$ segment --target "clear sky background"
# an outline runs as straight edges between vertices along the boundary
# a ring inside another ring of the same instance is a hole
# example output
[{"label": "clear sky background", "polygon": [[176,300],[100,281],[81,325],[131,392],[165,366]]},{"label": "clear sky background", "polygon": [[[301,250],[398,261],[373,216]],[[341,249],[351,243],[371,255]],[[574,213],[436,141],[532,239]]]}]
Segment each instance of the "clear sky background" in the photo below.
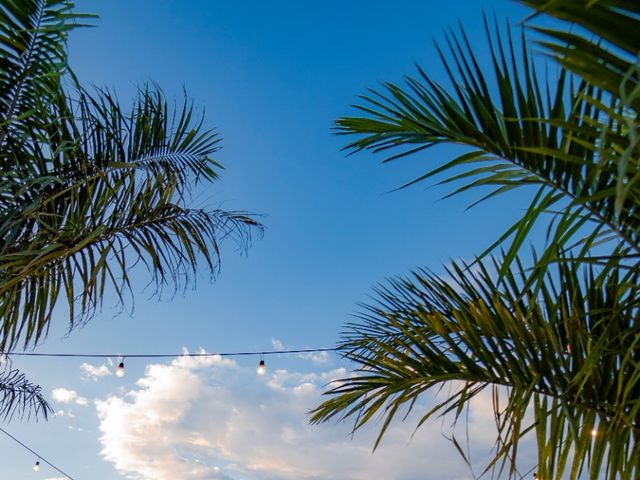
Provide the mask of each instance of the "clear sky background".
[{"label": "clear sky background", "polygon": [[[158,301],[142,290],[147,279],[140,275],[133,314],[116,312],[109,298],[96,319],[67,337],[63,311],[56,319],[48,339],[38,352],[175,352],[202,349],[213,352],[333,346],[359,301],[366,301],[376,283],[423,265],[437,271],[451,258],[471,258],[489,244],[526,207],[526,196],[514,195],[464,211],[477,194],[440,201],[448,189],[418,186],[393,193],[386,193],[450,157],[453,149],[441,148],[383,166],[373,154],[363,153],[347,158],[340,150],[346,140],[330,133],[335,117],[351,113],[356,97],[383,80],[400,81],[404,73],[414,74],[416,61],[435,79],[445,80],[431,40],[461,20],[480,55],[486,61],[481,12],[521,21],[527,12],[507,0],[426,1],[257,1],[79,0],[78,10],[100,14],[97,27],[73,32],[70,43],[70,64],[83,82],[112,88],[126,104],[141,83],[156,81],[170,98],[181,99],[183,87],[206,114],[206,124],[216,128],[225,141],[217,159],[227,168],[219,181],[198,192],[194,205],[246,210],[264,215],[265,233],[244,257],[229,244],[224,250],[221,276],[212,284],[205,276],[186,294]],[[125,379],[112,376],[113,364],[62,359],[17,359],[14,364],[42,387],[59,413],[47,423],[12,421],[6,428],[79,480],[136,479],[238,479],[254,480],[394,478],[448,480],[471,478],[438,422],[426,425],[410,440],[415,422],[394,427],[380,449],[372,456],[373,430],[350,437],[348,425],[307,426],[306,411],[318,403],[323,384],[351,367],[330,355],[311,358],[268,358],[268,376],[255,376],[256,359],[157,362],[129,359]],[[0,435],[0,479],[56,479],[60,475],[45,466],[36,474],[31,468],[35,458]],[[472,409],[471,430],[480,460],[490,443],[490,405],[481,399]]]}]

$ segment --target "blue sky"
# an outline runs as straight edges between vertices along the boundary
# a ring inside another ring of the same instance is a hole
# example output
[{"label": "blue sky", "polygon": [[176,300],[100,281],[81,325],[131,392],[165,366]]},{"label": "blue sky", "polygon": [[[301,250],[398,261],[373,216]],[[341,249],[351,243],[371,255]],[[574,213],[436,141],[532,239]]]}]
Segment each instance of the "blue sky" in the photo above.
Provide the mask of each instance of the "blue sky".
[{"label": "blue sky", "polygon": [[[263,214],[266,232],[243,257],[230,246],[225,247],[220,278],[211,284],[204,276],[193,291],[159,301],[142,290],[146,278],[140,275],[133,314],[117,314],[108,298],[102,313],[85,327],[65,336],[64,312],[60,312],[41,351],[86,352],[149,352],[264,350],[280,345],[297,348],[332,346],[360,300],[366,301],[374,284],[422,265],[437,270],[451,258],[470,258],[484,248],[526,206],[526,196],[514,195],[464,211],[476,194],[440,201],[447,189],[418,186],[395,193],[386,193],[425,171],[428,165],[448,159],[454,150],[445,147],[383,166],[375,156],[365,152],[348,158],[340,150],[346,140],[330,133],[335,118],[349,113],[357,96],[382,80],[398,81],[419,62],[436,80],[444,77],[431,40],[460,20],[483,57],[482,11],[518,22],[527,12],[509,1],[407,2],[402,1],[246,2],[115,0],[109,2],[80,0],[77,9],[100,14],[97,27],[74,32],[70,42],[70,64],[83,82],[112,88],[125,104],[141,83],[156,81],[170,98],[179,99],[184,88],[225,140],[217,159],[227,168],[219,181],[198,192],[194,205],[241,209]],[[347,470],[339,451],[372,467],[392,463],[406,480],[424,478],[425,462],[439,463],[430,479],[466,478],[455,451],[440,434],[440,424],[410,442],[412,426],[399,426],[382,450],[371,457],[372,432],[366,432],[345,444],[347,426],[306,427],[304,413],[317,399],[323,382],[347,366],[331,356],[318,359],[270,358],[267,379],[255,380],[255,359],[238,359],[235,364],[127,361],[126,378],[88,376],[82,360],[19,359],[16,364],[51,397],[57,388],[55,407],[61,413],[46,424],[11,422],[6,428],[78,479],[112,479],[181,478],[292,479],[282,465],[295,465],[295,475],[309,474],[289,456],[286,438],[308,450],[293,452],[314,468],[316,478],[344,478],[327,469],[327,458],[336,458],[336,466]],[[118,433],[136,442],[136,435],[125,428],[146,412],[162,413],[174,407],[185,411],[182,420],[164,424],[140,419],[140,430],[159,428],[170,436],[158,449],[119,449]],[[48,468],[32,473],[33,456],[0,436],[0,477],[14,480],[57,478]],[[225,416],[224,405],[237,406],[240,417],[233,434],[211,419]],[[194,383],[192,399],[158,387],[163,381]],[[256,437],[273,451],[249,453],[242,459],[239,445]],[[476,420],[481,448],[486,412],[480,404]],[[262,405],[271,422],[253,419],[251,405]],[[169,458],[168,463],[145,471],[152,458]],[[315,428],[304,440],[291,440],[291,434]],[[221,445],[191,441],[196,433]],[[228,403],[206,399],[219,393]],[[293,433],[275,430],[288,422]],[[225,453],[223,443],[235,446]]]}]

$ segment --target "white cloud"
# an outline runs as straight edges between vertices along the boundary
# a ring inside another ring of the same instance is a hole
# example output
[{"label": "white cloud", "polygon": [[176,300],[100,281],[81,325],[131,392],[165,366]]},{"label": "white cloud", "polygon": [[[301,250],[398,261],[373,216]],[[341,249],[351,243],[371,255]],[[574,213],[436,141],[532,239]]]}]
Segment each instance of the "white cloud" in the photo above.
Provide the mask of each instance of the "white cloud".
[{"label": "white cloud", "polygon": [[65,411],[65,410],[60,409],[62,410],[59,410],[54,413],[54,417],[64,417],[75,418],[75,415],[70,409]]},{"label": "white cloud", "polygon": [[284,346],[283,342],[278,339],[272,338],[271,342],[272,346],[273,349],[278,351],[285,350],[285,346]]},{"label": "white cloud", "polygon": [[109,367],[105,364],[98,366],[92,365],[88,363],[82,363],[80,366],[83,378],[90,379],[97,381],[99,378],[112,375],[112,372]]},{"label": "white cloud", "polygon": [[300,354],[299,357],[303,359],[309,360],[316,364],[326,364],[330,361],[330,357],[328,351],[322,351],[320,352],[309,352]]},{"label": "white cloud", "polygon": [[66,404],[74,403],[78,405],[84,406],[88,405],[88,400],[83,397],[78,395],[76,391],[63,388],[57,388],[52,390],[52,397],[55,402]]},{"label": "white cloud", "polygon": [[[102,454],[126,478],[138,480],[166,480],[178,478],[186,480],[242,479],[251,480],[335,479],[356,480],[374,478],[391,478],[399,480],[423,479],[427,471],[430,479],[459,480],[472,477],[451,444],[441,437],[442,427],[438,422],[424,425],[411,440],[418,417],[412,414],[406,422],[393,423],[375,454],[371,451],[379,424],[361,430],[351,439],[349,424],[309,426],[307,412],[320,402],[323,385],[346,374],[344,368],[320,373],[291,372],[281,369],[272,370],[264,377],[257,377],[253,367],[241,367],[225,357],[191,358],[182,357],[169,364],[148,364],[145,375],[137,381],[134,390],[95,402],[100,423]],[[480,431],[492,417],[491,406],[481,403],[472,405],[471,428]],[[492,445],[493,435],[482,435],[477,445],[484,453]]]},{"label": "white cloud", "polygon": [[[319,352],[307,352],[299,354],[298,355],[299,358],[312,361],[315,364],[326,364],[330,362],[330,357],[327,351],[321,351]],[[281,351],[289,349],[293,349],[290,346],[286,345],[279,339],[272,338],[271,342],[272,348],[276,351]]]}]

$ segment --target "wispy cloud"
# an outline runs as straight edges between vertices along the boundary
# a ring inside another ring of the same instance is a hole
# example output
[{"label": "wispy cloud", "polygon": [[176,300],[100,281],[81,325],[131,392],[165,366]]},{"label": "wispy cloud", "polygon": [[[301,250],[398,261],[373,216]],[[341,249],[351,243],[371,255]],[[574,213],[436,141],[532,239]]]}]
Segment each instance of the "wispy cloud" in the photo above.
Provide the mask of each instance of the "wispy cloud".
[{"label": "wispy cloud", "polygon": [[70,409],[65,411],[65,410],[60,409],[62,410],[59,410],[54,413],[54,417],[64,417],[75,418],[76,416]]},{"label": "wispy cloud", "polygon": [[86,379],[90,379],[96,381],[100,378],[112,375],[112,371],[107,364],[104,364],[97,366],[87,363],[82,363],[80,366],[82,377]]},{"label": "wispy cloud", "polygon": [[329,353],[326,351],[322,351],[320,352],[315,352],[303,353],[298,356],[301,358],[307,360],[309,360],[315,364],[325,364],[329,363],[330,359]]},{"label": "wispy cloud", "polygon": [[273,337],[271,341],[272,347],[273,349],[279,351],[285,350],[285,346],[284,346],[283,342],[278,339],[274,338]]},{"label": "wispy cloud", "polygon": [[80,396],[76,391],[63,388],[57,388],[52,390],[52,397],[55,402],[65,404],[69,404],[74,403],[78,405],[84,406],[88,405],[88,400],[84,397]]},{"label": "wispy cloud", "polygon": [[[320,402],[323,385],[346,374],[343,368],[318,373],[294,372],[282,369],[274,369],[264,377],[256,377],[254,367],[242,367],[225,358],[180,358],[169,364],[152,364],[147,367],[145,375],[137,381],[134,390],[96,402],[101,432],[102,455],[125,477],[138,480],[166,480],[178,478],[189,480],[239,479],[254,480],[332,479],[355,480],[374,478],[390,478],[408,480],[423,478],[426,472],[433,478],[461,480],[470,476],[451,445],[441,437],[441,426],[432,424],[424,427],[411,439],[417,420],[414,414],[406,422],[392,424],[379,450],[372,455],[371,449],[379,426],[365,428],[352,439],[349,424],[309,426],[307,411]],[[482,426],[491,416],[491,411],[474,411],[474,419]]]},{"label": "wispy cloud", "polygon": [[[298,354],[298,357],[305,360],[309,360],[315,364],[319,365],[326,364],[330,363],[330,357],[329,353],[325,351],[319,352],[310,352]],[[271,342],[273,350],[280,351],[291,349],[295,349],[294,348],[284,344],[280,339],[272,338]]]}]

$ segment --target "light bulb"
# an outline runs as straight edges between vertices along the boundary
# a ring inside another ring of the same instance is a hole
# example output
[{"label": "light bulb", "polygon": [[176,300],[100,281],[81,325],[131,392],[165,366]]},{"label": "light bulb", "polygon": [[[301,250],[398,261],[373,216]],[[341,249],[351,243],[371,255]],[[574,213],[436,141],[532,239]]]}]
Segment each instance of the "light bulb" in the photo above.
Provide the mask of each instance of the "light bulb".
[{"label": "light bulb", "polygon": [[596,437],[598,434],[598,430],[595,428],[594,427],[591,431],[591,435],[594,437]]},{"label": "light bulb", "polygon": [[260,375],[264,375],[266,371],[266,368],[264,360],[260,360],[259,365],[257,369],[257,374]]},{"label": "light bulb", "polygon": [[33,469],[35,472],[39,471],[40,467],[40,462],[38,461],[36,461],[33,467]]},{"label": "light bulb", "polygon": [[122,360],[117,367],[116,370],[115,375],[119,377],[123,377],[125,374],[124,363]]}]

